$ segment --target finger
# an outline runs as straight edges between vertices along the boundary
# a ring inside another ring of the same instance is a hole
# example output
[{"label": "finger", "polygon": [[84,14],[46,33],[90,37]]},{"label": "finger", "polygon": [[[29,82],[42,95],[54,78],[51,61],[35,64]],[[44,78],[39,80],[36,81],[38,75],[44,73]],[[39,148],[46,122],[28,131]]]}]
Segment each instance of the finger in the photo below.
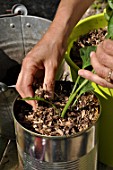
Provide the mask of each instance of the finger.
[{"label": "finger", "polygon": [[50,66],[46,67],[45,68],[45,74],[43,86],[44,90],[50,91],[53,92],[54,91],[55,77],[56,73],[56,69],[52,67],[48,67]]},{"label": "finger", "polygon": [[96,54],[99,62],[100,63],[106,67],[111,68],[109,69],[113,69],[113,56],[112,58],[113,53],[112,55],[113,52],[109,53],[108,54],[108,49],[106,52],[105,47],[103,49],[103,44],[100,44],[97,48]]},{"label": "finger", "polygon": [[95,83],[104,87],[113,88],[113,84],[112,84],[108,82],[104,79],[100,77],[96,74],[94,74],[91,72],[87,70],[82,70],[82,69],[78,71],[78,73],[80,76],[85,78],[93,82],[95,82]]},{"label": "finger", "polygon": [[[35,96],[34,95],[33,88],[32,90],[33,75],[31,75],[29,71],[28,72],[27,68],[25,72],[23,68],[20,73],[16,84],[16,88],[19,93],[20,94],[22,98],[31,97]],[[26,102],[32,106],[35,111],[36,108],[36,101],[31,100],[29,101],[27,100]]]},{"label": "finger", "polygon": [[[22,98],[31,97],[35,96],[34,95],[33,91],[32,90],[32,86],[26,84],[25,87],[23,83],[23,85],[19,82],[19,78],[16,84],[16,88]],[[36,101],[32,100],[27,100],[25,101],[33,107],[33,110],[36,110]],[[22,90],[25,89],[25,91]],[[20,89],[20,87],[21,87],[21,88]]]},{"label": "finger", "polygon": [[107,39],[102,42],[102,47],[107,54],[113,56],[113,40]]},{"label": "finger", "polygon": [[109,73],[110,69],[106,67],[100,63],[99,62],[95,52],[91,52],[90,56],[91,60],[91,64],[93,67],[96,73],[97,74],[101,77],[103,78],[107,77],[107,76]]}]

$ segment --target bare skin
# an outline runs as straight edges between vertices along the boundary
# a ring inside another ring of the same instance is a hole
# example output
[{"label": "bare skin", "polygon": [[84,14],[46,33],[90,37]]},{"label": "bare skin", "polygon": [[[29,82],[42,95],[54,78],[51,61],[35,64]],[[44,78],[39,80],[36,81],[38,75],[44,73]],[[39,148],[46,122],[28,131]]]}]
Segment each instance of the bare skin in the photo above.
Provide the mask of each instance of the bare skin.
[{"label": "bare skin", "polygon": [[[83,0],[81,3],[81,0],[61,0],[60,4],[55,17],[51,25],[46,33],[40,41],[35,46],[26,56],[23,61],[21,71],[18,78],[16,85],[16,88],[19,93],[22,97],[30,97],[34,96],[34,93],[32,87],[33,83],[41,79],[43,74],[43,88],[49,91],[53,91],[54,89],[55,76],[60,62],[61,62],[66,49],[67,44],[67,39],[69,36],[73,28],[77,23],[80,19],[84,13],[93,2],[95,0]],[[32,105],[34,109],[36,109],[36,105],[35,101],[29,101],[29,105],[30,103]]]},{"label": "bare skin", "polygon": [[[79,75],[96,83],[104,87],[113,88],[113,71],[112,73],[113,67],[113,41],[111,40],[105,40],[100,44],[98,46],[96,52],[91,52],[90,56],[91,60],[91,65],[92,65],[94,69],[96,74],[94,74],[91,72],[87,70],[79,70],[78,73]],[[110,78],[110,82],[108,82],[107,78]],[[110,76],[109,74],[110,72]]]}]

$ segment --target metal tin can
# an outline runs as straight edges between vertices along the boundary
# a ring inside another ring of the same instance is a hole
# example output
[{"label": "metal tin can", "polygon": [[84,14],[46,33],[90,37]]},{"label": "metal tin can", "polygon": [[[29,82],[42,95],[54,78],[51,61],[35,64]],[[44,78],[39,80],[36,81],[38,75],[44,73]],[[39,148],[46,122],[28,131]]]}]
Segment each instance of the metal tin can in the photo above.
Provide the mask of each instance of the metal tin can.
[{"label": "metal tin can", "polygon": [[27,170],[45,170],[43,169],[50,170],[76,170],[96,170],[97,168],[97,157],[98,137],[98,121],[90,127],[87,129],[72,136],[46,136],[40,135],[27,129],[20,124],[17,119],[17,115],[18,113],[16,107],[16,101],[14,102],[13,115],[14,119],[16,136],[19,161],[20,169]]}]

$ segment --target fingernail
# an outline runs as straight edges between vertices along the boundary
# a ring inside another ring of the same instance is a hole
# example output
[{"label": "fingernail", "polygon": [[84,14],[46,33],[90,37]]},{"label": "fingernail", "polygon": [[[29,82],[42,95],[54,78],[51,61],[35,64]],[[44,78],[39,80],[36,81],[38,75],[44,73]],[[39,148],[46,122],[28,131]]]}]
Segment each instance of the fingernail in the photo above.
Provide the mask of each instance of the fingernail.
[{"label": "fingernail", "polygon": [[83,74],[83,70],[79,70],[78,73],[81,77]]},{"label": "fingernail", "polygon": [[93,50],[90,54],[90,58],[91,57],[93,56],[95,52]]}]

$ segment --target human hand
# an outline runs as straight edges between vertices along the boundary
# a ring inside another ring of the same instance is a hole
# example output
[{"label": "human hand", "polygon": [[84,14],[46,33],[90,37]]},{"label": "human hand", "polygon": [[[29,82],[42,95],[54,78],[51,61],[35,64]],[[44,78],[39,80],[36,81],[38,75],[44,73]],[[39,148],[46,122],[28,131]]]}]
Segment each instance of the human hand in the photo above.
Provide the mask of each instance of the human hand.
[{"label": "human hand", "polygon": [[91,64],[93,67],[95,71],[95,74],[87,70],[82,70],[82,69],[78,71],[78,74],[83,77],[100,85],[104,87],[113,88],[113,41],[108,39],[105,40],[97,46],[97,48],[96,52],[91,52],[90,56],[91,60]]},{"label": "human hand", "polygon": [[[66,49],[66,46],[67,40],[73,28],[77,23],[80,19],[84,13],[93,2],[95,0],[89,0],[91,1],[85,0],[83,1],[83,5],[81,5],[81,1],[79,0],[70,0],[72,1],[66,0],[62,0],[60,3],[54,19],[50,27],[44,36],[36,46],[30,51],[24,59],[22,65],[21,71],[18,78],[16,85],[16,88],[20,95],[24,98],[29,96],[30,97],[34,96],[34,93],[32,87],[33,83],[40,79],[41,78],[43,74],[43,87],[45,90],[52,91],[54,88],[54,84],[56,72],[59,65],[62,59],[64,53]],[[28,103],[32,105],[34,109],[36,109],[36,105],[35,101],[28,101]]]},{"label": "human hand", "polygon": [[[49,30],[48,32],[35,46],[26,56],[23,61],[21,71],[18,78],[16,85],[16,88],[19,93],[22,97],[23,98],[28,97],[32,97],[34,96],[34,92],[32,88],[33,84],[34,83],[42,81],[43,83],[43,89],[51,92],[52,91],[54,90],[54,84],[56,72],[59,65],[62,59],[65,50],[62,46],[61,40],[58,35],[52,35],[52,31],[49,35]],[[31,101],[27,101],[31,106],[32,104],[34,111],[36,108],[36,102],[32,100]],[[50,38],[53,37],[55,38]]]}]

